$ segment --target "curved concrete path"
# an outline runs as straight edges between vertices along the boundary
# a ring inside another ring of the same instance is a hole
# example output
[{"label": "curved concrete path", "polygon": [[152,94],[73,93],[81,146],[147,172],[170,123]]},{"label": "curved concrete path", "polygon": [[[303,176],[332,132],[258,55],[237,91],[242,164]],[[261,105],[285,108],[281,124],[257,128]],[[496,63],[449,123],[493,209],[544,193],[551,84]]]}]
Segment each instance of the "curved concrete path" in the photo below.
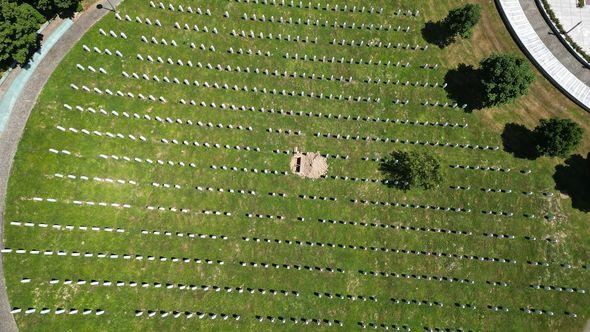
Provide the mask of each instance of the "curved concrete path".
[{"label": "curved concrete path", "polygon": [[[68,52],[90,27],[110,11],[106,9],[98,9],[94,6],[78,16],[70,27],[40,61],[25,82],[21,82],[23,92],[15,96],[17,100],[0,135],[0,247],[3,247],[4,236],[3,231],[4,220],[3,219],[7,185],[14,156],[28,117],[42,89],[54,70]],[[5,332],[19,331],[11,313],[11,309],[7,295],[2,266],[2,257],[0,253],[0,331]],[[122,0],[114,0],[110,3],[116,6]],[[109,3],[104,3],[105,7],[111,8]]]},{"label": "curved concrete path", "polygon": [[495,0],[498,8],[514,38],[529,57],[552,83],[581,107],[590,112],[590,70],[586,69],[583,64],[578,61],[561,42],[559,38],[555,35],[537,7],[534,0]]}]

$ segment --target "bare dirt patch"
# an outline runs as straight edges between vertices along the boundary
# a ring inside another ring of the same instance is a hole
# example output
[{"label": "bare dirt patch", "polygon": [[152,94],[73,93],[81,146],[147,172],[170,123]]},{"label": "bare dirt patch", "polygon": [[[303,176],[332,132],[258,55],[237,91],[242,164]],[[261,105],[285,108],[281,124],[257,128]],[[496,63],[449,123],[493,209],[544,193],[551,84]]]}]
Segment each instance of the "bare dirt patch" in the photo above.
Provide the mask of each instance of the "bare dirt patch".
[{"label": "bare dirt patch", "polygon": [[293,173],[301,177],[315,179],[319,178],[324,175],[327,174],[328,166],[326,158],[319,153],[306,153],[300,152],[295,149],[295,153],[291,159],[290,164],[290,168]]}]

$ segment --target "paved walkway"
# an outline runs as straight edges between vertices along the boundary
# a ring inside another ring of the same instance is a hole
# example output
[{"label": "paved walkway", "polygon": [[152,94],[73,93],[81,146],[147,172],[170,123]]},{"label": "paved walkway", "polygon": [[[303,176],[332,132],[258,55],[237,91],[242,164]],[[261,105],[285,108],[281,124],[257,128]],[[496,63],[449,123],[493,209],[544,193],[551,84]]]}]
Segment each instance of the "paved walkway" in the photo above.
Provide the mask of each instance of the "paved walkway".
[{"label": "paved walkway", "polygon": [[590,70],[586,69],[582,63],[577,60],[561,42],[559,38],[555,35],[547,23],[533,0],[496,0],[497,5],[514,37],[526,51],[531,59],[545,75],[552,82],[564,93],[586,110],[590,112]]},{"label": "paved walkway", "polygon": [[12,81],[7,83],[11,84],[0,98],[0,135],[1,135],[10,116],[12,110],[22,92],[25,85],[28,81],[44,58],[52,48],[68,29],[72,26],[73,22],[71,19],[66,19],[47,37],[38,52],[36,52],[28,63],[18,71],[18,73]]},{"label": "paved walkway", "polygon": [[[0,136],[0,247],[3,247],[3,218],[7,185],[13,159],[27,120],[40,92],[53,71],[68,52],[92,25],[110,11],[103,9],[99,10],[94,6],[87,11],[79,15],[74,21],[70,29],[60,38],[39,63],[24,86],[23,91],[13,109]],[[0,255],[0,332],[10,332],[18,330],[14,319],[10,312],[11,308],[7,296],[2,267],[2,258]],[[116,5],[122,0],[111,0],[110,2]],[[111,7],[106,2],[105,6]]]},{"label": "paved walkway", "polygon": [[564,31],[568,32],[568,35],[587,52],[590,52],[590,6],[578,7],[576,0],[548,0],[551,8],[554,12],[563,27]]}]

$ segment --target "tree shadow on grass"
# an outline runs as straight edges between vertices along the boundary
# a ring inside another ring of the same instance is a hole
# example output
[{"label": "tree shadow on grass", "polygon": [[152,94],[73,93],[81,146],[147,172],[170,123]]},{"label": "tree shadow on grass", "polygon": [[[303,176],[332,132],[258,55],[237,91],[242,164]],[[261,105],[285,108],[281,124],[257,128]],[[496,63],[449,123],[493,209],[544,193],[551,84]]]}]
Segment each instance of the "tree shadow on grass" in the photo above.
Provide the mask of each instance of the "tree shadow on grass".
[{"label": "tree shadow on grass", "polygon": [[448,97],[456,102],[461,106],[466,105],[464,109],[467,113],[484,107],[483,88],[481,81],[481,77],[480,70],[475,68],[471,65],[459,64],[457,68],[449,70],[445,76],[446,90]]},{"label": "tree shadow on grass", "polygon": [[578,154],[572,156],[565,160],[565,165],[557,165],[553,178],[556,184],[556,189],[572,198],[572,207],[584,212],[590,212],[590,186],[588,186],[588,180],[590,177],[590,152],[586,159]]},{"label": "tree shadow on grass", "polygon": [[392,188],[403,190],[405,191],[409,189],[407,181],[403,181],[403,175],[399,173],[399,169],[396,165],[397,161],[390,159],[380,162],[379,169],[382,173],[385,179],[381,182],[387,186],[387,187]]},{"label": "tree shadow on grass", "polygon": [[450,35],[449,30],[447,24],[442,21],[433,22],[435,21],[429,21],[424,26],[421,31],[423,37],[428,43],[436,45],[442,49],[450,45],[454,40]]},{"label": "tree shadow on grass", "polygon": [[535,148],[536,144],[534,137],[533,132],[523,125],[514,123],[507,123],[501,135],[505,151],[514,155],[515,157],[533,160],[539,157],[539,155]]}]

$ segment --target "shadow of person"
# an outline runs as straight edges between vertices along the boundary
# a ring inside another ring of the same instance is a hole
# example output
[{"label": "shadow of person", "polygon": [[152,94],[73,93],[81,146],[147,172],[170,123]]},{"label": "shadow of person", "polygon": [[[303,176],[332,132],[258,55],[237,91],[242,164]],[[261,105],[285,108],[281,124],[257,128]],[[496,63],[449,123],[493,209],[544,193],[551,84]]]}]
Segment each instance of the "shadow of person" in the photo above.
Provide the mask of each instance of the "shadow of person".
[{"label": "shadow of person", "polygon": [[534,132],[523,125],[514,123],[507,123],[501,135],[503,146],[505,151],[514,155],[515,157],[533,160],[539,157],[539,155],[535,147],[536,143],[533,133]]},{"label": "shadow of person", "polygon": [[435,22],[433,21],[429,21],[424,26],[421,31],[423,39],[427,41],[428,43],[436,45],[442,49],[450,45],[455,39],[450,35],[448,25],[443,21],[439,21]]},{"label": "shadow of person", "polygon": [[565,160],[565,165],[557,165],[553,178],[556,184],[555,188],[564,194],[568,195],[572,200],[572,207],[584,212],[590,212],[590,187],[587,181],[590,177],[590,152],[586,158],[584,158],[578,154],[572,156]]},{"label": "shadow of person", "polygon": [[483,86],[481,82],[481,77],[480,70],[475,68],[471,65],[463,64],[459,64],[457,68],[449,70],[446,74],[444,80],[446,84],[445,90],[449,98],[461,105],[466,105],[465,110],[466,112],[470,112],[474,110],[483,108],[484,104],[483,91]]}]

